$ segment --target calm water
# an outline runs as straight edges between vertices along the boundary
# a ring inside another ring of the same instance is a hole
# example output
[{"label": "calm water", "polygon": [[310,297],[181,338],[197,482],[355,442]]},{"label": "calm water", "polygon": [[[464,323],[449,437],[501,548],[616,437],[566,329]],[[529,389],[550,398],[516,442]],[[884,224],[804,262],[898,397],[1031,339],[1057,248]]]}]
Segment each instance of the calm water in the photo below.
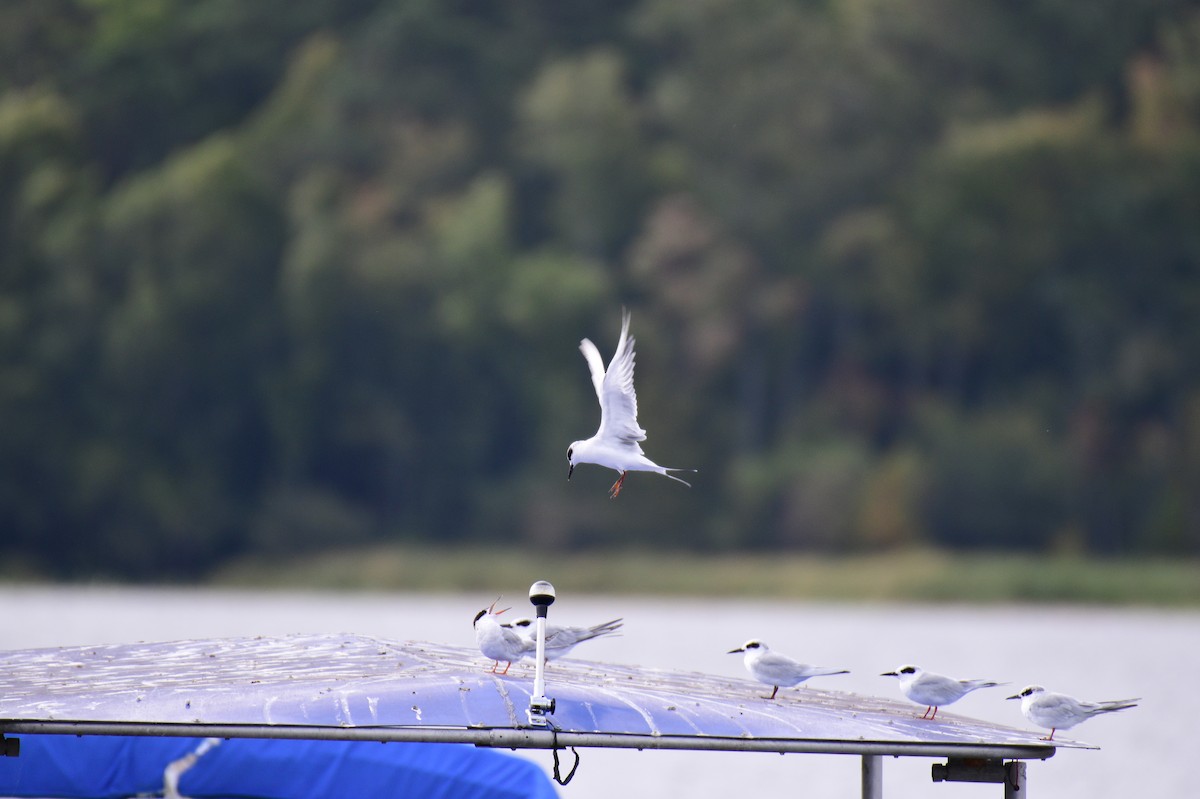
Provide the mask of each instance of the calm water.
[{"label": "calm water", "polygon": [[[908,662],[961,677],[983,677],[1010,682],[1014,690],[990,689],[972,694],[951,708],[957,713],[1024,727],[1017,705],[1002,698],[1031,681],[1088,699],[1143,697],[1140,708],[1086,722],[1069,735],[1102,747],[1101,751],[1063,751],[1049,761],[1029,763],[1030,796],[1037,798],[1180,797],[1198,794],[1191,759],[1200,711],[1200,612],[1021,607],[986,608],[765,602],[572,597],[561,594],[550,618],[565,623],[592,623],[622,615],[626,620],[626,635],[594,643],[580,654],[593,659],[744,677],[739,656],[723,654],[753,636],[803,660],[850,668],[851,675],[825,678],[822,687],[889,696],[897,695],[895,681],[876,675]],[[0,647],[7,648],[309,632],[352,632],[388,638],[427,640],[472,646],[471,618],[494,596],[271,593],[100,588],[0,588]],[[726,798],[770,791],[782,796],[859,797],[859,758],[831,756],[583,750],[581,770],[561,795],[575,799],[627,796]],[[886,760],[883,792],[888,799],[1000,797],[1000,786],[931,783],[929,759]],[[523,611],[526,586],[514,586],[509,599]],[[549,753],[534,752],[528,758],[548,767]]]}]

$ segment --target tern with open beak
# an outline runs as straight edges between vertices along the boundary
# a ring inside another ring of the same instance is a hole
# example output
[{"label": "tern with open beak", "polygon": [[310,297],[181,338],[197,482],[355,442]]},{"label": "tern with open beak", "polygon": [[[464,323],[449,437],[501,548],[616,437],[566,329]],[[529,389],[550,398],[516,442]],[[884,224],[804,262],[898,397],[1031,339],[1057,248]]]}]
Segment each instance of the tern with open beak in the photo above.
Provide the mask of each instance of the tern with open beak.
[{"label": "tern with open beak", "polygon": [[[498,621],[498,617],[509,609],[495,610],[498,599],[489,606],[479,611],[473,621],[477,645],[484,656],[495,661],[490,671],[502,675],[507,674],[512,662],[516,661],[525,655],[530,643],[510,627],[504,626]],[[506,663],[504,671],[498,671],[500,661]]]}]

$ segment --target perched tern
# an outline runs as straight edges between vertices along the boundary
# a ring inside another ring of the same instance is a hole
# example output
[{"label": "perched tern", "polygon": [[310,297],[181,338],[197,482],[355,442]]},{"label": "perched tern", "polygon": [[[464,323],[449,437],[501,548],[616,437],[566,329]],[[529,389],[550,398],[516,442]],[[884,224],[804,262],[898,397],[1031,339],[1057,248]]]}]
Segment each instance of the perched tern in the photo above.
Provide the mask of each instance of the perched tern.
[{"label": "perched tern", "polygon": [[744,653],[744,665],[754,678],[765,684],[773,686],[772,694],[761,698],[772,699],[776,697],[779,687],[789,687],[797,685],[814,676],[824,676],[849,673],[848,670],[801,663],[787,656],[770,650],[766,643],[752,638],[741,647],[731,650],[726,654]]},{"label": "perched tern", "polygon": [[1094,716],[1134,707],[1140,699],[1131,699],[1095,702],[1086,702],[1067,695],[1048,691],[1041,686],[1031,685],[1007,699],[1020,699],[1022,712],[1026,719],[1037,726],[1050,729],[1052,733],[1043,739],[1051,742],[1057,729],[1069,729]]},{"label": "perched tern", "polygon": [[[619,618],[589,627],[546,624],[545,656],[547,660],[555,660],[569,654],[574,647],[583,642],[607,635],[619,635],[618,630],[623,626],[623,620]],[[536,626],[531,618],[519,618],[512,622],[513,629],[526,640],[529,648],[525,655],[531,658],[536,658]]]},{"label": "perched tern", "polygon": [[569,480],[576,465],[584,462],[615,469],[620,475],[610,490],[610,497],[615,499],[619,494],[628,471],[646,471],[658,473],[689,486],[688,482],[674,476],[670,472],[695,470],[661,467],[647,458],[638,442],[645,441],[646,431],[637,423],[637,401],[634,386],[635,339],[629,335],[630,313],[625,310],[618,345],[606,372],[598,348],[587,338],[582,339],[579,347],[587,362],[601,408],[601,421],[597,433],[590,438],[572,443],[567,452]]},{"label": "perched tern", "polygon": [[916,666],[906,665],[894,671],[885,673],[880,676],[893,676],[899,678],[901,692],[913,702],[927,706],[922,718],[934,719],[940,706],[949,705],[971,692],[980,688],[995,687],[1003,683],[983,680],[961,680],[926,671]]},{"label": "perched tern", "polygon": [[[528,647],[528,641],[511,628],[503,625],[497,620],[498,616],[508,610],[508,608],[496,611],[494,601],[490,606],[479,611],[473,621],[477,645],[483,655],[495,661],[490,673],[507,674],[512,662],[519,660],[525,654]],[[502,672],[497,671],[500,661],[506,662],[506,666]]]}]

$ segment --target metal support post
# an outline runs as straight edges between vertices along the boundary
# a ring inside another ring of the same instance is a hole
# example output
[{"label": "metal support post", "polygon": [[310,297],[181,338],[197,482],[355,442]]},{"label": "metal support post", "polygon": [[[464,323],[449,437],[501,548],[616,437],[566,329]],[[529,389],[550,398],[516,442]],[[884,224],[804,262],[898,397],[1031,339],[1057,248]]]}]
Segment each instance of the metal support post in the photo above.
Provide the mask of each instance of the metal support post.
[{"label": "metal support post", "polygon": [[1006,762],[1007,778],[1005,782],[1005,799],[1024,799],[1028,796],[1026,770],[1026,763],[1019,761]]},{"label": "metal support post", "polygon": [[883,776],[882,771],[883,764],[881,755],[862,755],[862,799],[882,799]]}]

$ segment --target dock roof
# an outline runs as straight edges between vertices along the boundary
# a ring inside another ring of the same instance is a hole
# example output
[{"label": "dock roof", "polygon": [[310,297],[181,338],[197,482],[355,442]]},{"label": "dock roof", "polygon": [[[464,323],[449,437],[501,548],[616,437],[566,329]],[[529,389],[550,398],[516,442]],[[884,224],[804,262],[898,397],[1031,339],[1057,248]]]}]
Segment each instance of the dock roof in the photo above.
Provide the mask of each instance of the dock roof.
[{"label": "dock roof", "polygon": [[933,721],[921,719],[913,704],[876,697],[802,687],[783,691],[775,701],[762,698],[762,684],[696,673],[567,659],[548,665],[546,694],[556,701],[550,729],[530,727],[526,714],[533,687],[533,663],[514,663],[506,676],[488,672],[491,663],[474,650],[416,641],[400,642],[349,634],[202,640],[21,650],[0,653],[0,732],[439,741],[521,748],[587,746],[1042,759],[1052,756],[1056,747],[1084,747],[1068,739],[1045,742],[1036,733],[945,713]]}]

